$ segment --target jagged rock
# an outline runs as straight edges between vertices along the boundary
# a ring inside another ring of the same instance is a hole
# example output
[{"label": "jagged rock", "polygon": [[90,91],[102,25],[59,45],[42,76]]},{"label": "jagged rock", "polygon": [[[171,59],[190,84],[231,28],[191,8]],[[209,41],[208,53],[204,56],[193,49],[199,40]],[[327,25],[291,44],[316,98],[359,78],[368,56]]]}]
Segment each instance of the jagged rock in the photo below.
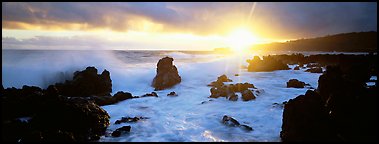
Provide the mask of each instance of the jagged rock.
[{"label": "jagged rock", "polygon": [[232,88],[232,90],[235,92],[242,92],[248,89],[249,88],[256,88],[254,85],[246,82],[247,83],[237,83],[233,85],[233,84],[228,85]]},{"label": "jagged rock", "polygon": [[[238,96],[234,93],[237,92],[241,92],[241,93],[249,89],[250,88],[256,88],[254,85],[246,82],[247,83],[242,83],[230,84],[224,85],[223,82],[229,82],[233,81],[229,79],[225,76],[227,75],[223,75],[219,77],[218,77],[217,81],[213,82],[207,86],[212,86],[211,90],[210,88],[211,95],[208,97],[211,98],[225,97],[232,101],[234,101],[238,100]],[[246,97],[245,98],[250,100],[255,98],[255,95],[253,98],[244,96]]]},{"label": "jagged rock", "polygon": [[240,127],[241,127],[248,131],[253,131],[253,128],[247,125],[240,125]]},{"label": "jagged rock", "polygon": [[[4,90],[4,94],[2,97],[2,108],[3,132],[9,132],[2,137],[4,141],[11,142],[21,141],[26,142],[30,141],[37,142],[72,141],[78,141],[80,142],[91,141],[91,139],[105,134],[105,130],[109,124],[109,116],[107,112],[100,107],[89,100],[78,98],[70,98],[63,96],[56,95],[56,91],[52,86],[45,90],[35,87],[23,86],[23,89],[19,89],[11,88]],[[20,124],[11,120],[20,117],[31,117],[28,122]],[[21,132],[11,132],[16,130]],[[53,122],[53,126],[49,124]]]},{"label": "jagged rock", "polygon": [[152,85],[155,89],[156,90],[161,90],[172,87],[173,86],[181,82],[181,78],[178,73],[178,71],[175,65],[173,65],[173,61],[174,59],[170,57],[165,57],[161,59],[160,59],[157,64],[157,74],[153,80]]},{"label": "jagged rock", "polygon": [[153,92],[149,94],[150,93],[148,93],[140,97],[147,97],[151,96],[154,97],[158,97],[157,93],[155,92]]},{"label": "jagged rock", "polygon": [[308,90],[305,95],[301,95],[290,101],[285,105],[283,113],[283,119],[281,137],[283,142],[294,141],[305,141],[326,142],[331,141],[356,142],[360,141],[371,142],[377,142],[377,132],[378,134],[377,123],[377,88],[369,88],[365,87],[364,81],[368,79],[369,67],[361,62],[349,60],[344,62],[342,66],[326,66],[326,72],[319,77],[318,86],[316,91]]},{"label": "jagged rock", "polygon": [[133,98],[132,94],[127,92],[120,91],[118,92],[112,97],[116,102],[123,101],[124,100]]},{"label": "jagged rock", "polygon": [[222,75],[218,77],[217,81],[220,82],[232,82],[231,78],[230,80],[226,75]]},{"label": "jagged rock", "polygon": [[252,92],[251,90],[246,90],[242,92],[242,100],[244,101],[248,101],[256,98]]},{"label": "jagged rock", "polygon": [[248,131],[252,131],[253,129],[253,128],[247,125],[242,124],[244,125],[242,125],[235,119],[232,117],[225,115],[224,115],[222,119],[222,123],[228,126],[239,127],[240,127]]},{"label": "jagged rock", "polygon": [[305,70],[305,72],[316,73],[322,73],[323,71],[321,67],[311,67],[313,68],[308,68],[310,69]]},{"label": "jagged rock", "polygon": [[234,94],[229,96],[228,100],[233,101],[237,101],[238,99],[238,95]]},{"label": "jagged rock", "polygon": [[168,95],[167,93],[167,96],[178,96],[174,91],[172,93],[171,91]]},{"label": "jagged rock", "polygon": [[226,75],[222,75],[218,77],[216,81],[212,82],[206,86],[219,87],[220,87],[224,85],[224,82],[232,82],[231,78],[230,80]]},{"label": "jagged rock", "polygon": [[118,124],[132,122],[136,122],[142,119],[148,119],[145,117],[133,117],[135,118],[127,117],[123,117],[119,120],[116,120],[114,124]]},{"label": "jagged rock", "polygon": [[248,64],[249,63],[248,67],[248,71],[251,72],[269,71],[280,70],[288,70],[289,68],[287,64],[285,64],[279,60],[275,59],[274,57],[269,55],[270,56],[264,56],[262,61],[258,56],[256,56],[251,60],[247,60]]},{"label": "jagged rock", "polygon": [[300,70],[300,68],[301,67],[297,66],[293,69],[296,70]]},{"label": "jagged rock", "polygon": [[287,83],[287,88],[293,87],[294,88],[304,88],[305,85],[307,85],[303,82],[296,79],[290,79]]},{"label": "jagged rock", "polygon": [[306,67],[310,68],[315,67],[322,67],[322,65],[318,63],[308,63]]},{"label": "jagged rock", "polygon": [[58,83],[54,85],[57,89],[59,94],[66,96],[75,97],[86,97],[94,95],[97,96],[109,96],[112,91],[112,82],[110,78],[110,74],[109,71],[105,70],[99,75],[97,73],[97,69],[94,67],[87,67],[85,70],[81,71],[77,71],[74,73],[73,80],[68,81],[68,80],[64,83]]},{"label": "jagged rock", "polygon": [[137,97],[133,97],[130,93],[126,92],[118,91],[120,92],[118,92],[113,96],[96,96],[84,97],[82,98],[87,98],[87,99],[92,101],[98,105],[101,106],[114,104],[127,99],[135,98]]},{"label": "jagged rock", "polygon": [[284,107],[283,118],[282,130],[280,134],[283,141],[299,142],[310,141],[334,141],[336,137],[334,134],[333,129],[330,129],[331,125],[328,120],[328,116],[326,110],[323,106],[320,95],[313,91],[308,90],[305,95],[300,95],[294,99],[290,99]]},{"label": "jagged rock", "polygon": [[240,126],[240,123],[235,119],[229,116],[225,115],[224,115],[222,119],[222,123],[223,123],[229,126]]},{"label": "jagged rock", "polygon": [[116,129],[113,133],[112,131],[112,136],[115,137],[120,137],[122,133],[126,132],[130,132],[131,128],[131,126],[123,126],[123,127]]}]

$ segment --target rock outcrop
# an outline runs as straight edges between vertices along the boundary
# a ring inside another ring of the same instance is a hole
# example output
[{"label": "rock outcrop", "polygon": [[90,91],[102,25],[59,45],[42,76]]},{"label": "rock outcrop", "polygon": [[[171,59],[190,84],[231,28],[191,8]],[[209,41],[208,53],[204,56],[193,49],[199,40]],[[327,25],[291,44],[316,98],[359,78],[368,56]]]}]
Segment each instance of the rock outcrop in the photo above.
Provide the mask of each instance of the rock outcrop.
[{"label": "rock outcrop", "polygon": [[[80,142],[93,141],[99,139],[101,135],[105,134],[106,129],[109,124],[109,115],[105,110],[92,102],[85,99],[77,98],[70,98],[58,95],[57,91],[54,87],[50,87],[46,90],[36,87],[23,86],[23,89],[9,88],[5,89],[1,98],[2,100],[2,138],[4,142],[58,142],[62,141],[69,142]],[[20,121],[19,118],[28,118],[27,122]]]},{"label": "rock outcrop", "polygon": [[306,84],[305,83],[305,82],[300,81],[296,79],[291,79],[285,84],[287,84],[287,88],[293,87],[294,88],[304,88]]},{"label": "rock outcrop", "polygon": [[85,70],[81,71],[77,71],[75,72],[72,80],[68,80],[67,79],[65,83],[58,83],[54,85],[57,89],[59,94],[61,95],[73,97],[78,97],[99,96],[109,96],[112,91],[112,82],[110,78],[110,72],[106,70],[105,70],[99,75],[97,74],[98,70],[94,67],[87,67]]},{"label": "rock outcrop", "polygon": [[122,127],[117,129],[113,132],[112,133],[111,135],[114,137],[120,137],[121,135],[121,134],[130,132],[131,128],[131,126],[124,126]]},{"label": "rock outcrop", "polygon": [[270,56],[264,56],[262,61],[258,56],[256,56],[252,59],[251,60],[249,59],[246,61],[249,63],[248,67],[248,71],[251,72],[258,72],[269,71],[282,70],[286,70],[290,69],[287,64],[285,64],[281,61],[276,59],[272,56],[268,55]]},{"label": "rock outcrop", "polygon": [[313,68],[306,69],[305,72],[316,73],[323,73],[323,71],[321,67],[311,67]]},{"label": "rock outcrop", "polygon": [[242,124],[242,125],[235,119],[232,117],[225,115],[224,115],[222,119],[222,123],[228,126],[236,127],[240,127],[246,130],[251,131],[253,130],[253,128],[247,125]]},{"label": "rock outcrop", "polygon": [[178,94],[177,94],[173,91],[168,94],[166,95],[169,96],[178,96]]},{"label": "rock outcrop", "polygon": [[319,77],[318,86],[316,91],[308,90],[305,95],[301,95],[289,101],[285,105],[283,113],[283,122],[282,126],[281,137],[284,142],[293,141],[303,141],[324,142],[333,141],[356,142],[378,142],[377,136],[378,132],[377,126],[377,104],[377,87],[366,87],[365,83],[369,78],[369,66],[363,63],[348,61],[351,63],[343,63],[339,66],[327,66],[326,72]]},{"label": "rock outcrop", "polygon": [[252,92],[253,91],[248,89],[251,88],[256,89],[256,87],[252,84],[246,82],[246,83],[226,84],[223,83],[226,82],[232,82],[226,75],[222,75],[218,77],[217,81],[215,81],[207,85],[213,87],[210,89],[211,95],[208,97],[213,98],[215,98],[224,97],[231,101],[237,101],[238,99],[238,95],[234,94],[237,92],[240,92],[242,96],[243,101],[246,101],[251,100],[256,98]]},{"label": "rock outcrop", "polygon": [[173,61],[174,59],[170,57],[165,57],[161,59],[160,59],[157,64],[157,73],[154,79],[153,80],[152,85],[155,89],[156,90],[161,90],[172,87],[173,86],[181,82],[181,78],[178,73],[178,71],[175,65],[173,65]]}]

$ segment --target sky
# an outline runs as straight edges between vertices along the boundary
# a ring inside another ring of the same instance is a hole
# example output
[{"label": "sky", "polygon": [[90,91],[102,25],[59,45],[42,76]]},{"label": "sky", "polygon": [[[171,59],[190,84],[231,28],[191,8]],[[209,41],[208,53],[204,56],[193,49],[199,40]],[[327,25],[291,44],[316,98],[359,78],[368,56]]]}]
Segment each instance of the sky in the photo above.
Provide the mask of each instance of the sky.
[{"label": "sky", "polygon": [[316,37],[340,33],[366,31],[377,31],[377,2],[247,2],[231,3],[221,2],[211,2],[203,3],[190,2],[186,3],[164,2],[123,2],[101,3],[77,3],[71,2],[43,3],[27,2],[23,3],[9,2],[2,2],[2,49],[88,49],[92,50],[113,49],[132,49],[167,50],[172,49],[195,50],[208,50],[220,47],[242,46],[241,43],[254,44],[265,43],[295,39]]}]

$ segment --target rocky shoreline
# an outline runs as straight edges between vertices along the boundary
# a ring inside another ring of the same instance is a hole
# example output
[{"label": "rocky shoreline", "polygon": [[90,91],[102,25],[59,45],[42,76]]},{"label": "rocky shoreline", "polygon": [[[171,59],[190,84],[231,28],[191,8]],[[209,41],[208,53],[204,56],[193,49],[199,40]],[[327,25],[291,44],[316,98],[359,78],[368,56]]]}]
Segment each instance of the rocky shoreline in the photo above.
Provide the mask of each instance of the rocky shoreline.
[{"label": "rocky shoreline", "polygon": [[[304,71],[319,73],[323,73],[319,78],[317,90],[308,90],[305,95],[301,95],[284,103],[282,130],[280,134],[282,141],[286,142],[299,141],[358,141],[362,139],[369,141],[376,141],[377,129],[377,97],[377,85],[370,87],[365,86],[371,76],[377,75],[377,55],[316,55],[306,56],[298,54],[280,55],[267,56],[262,59],[255,57],[251,60],[247,60],[249,72],[282,70],[289,70],[288,64],[297,64],[297,70],[310,68]],[[97,141],[105,132],[110,123],[110,116],[101,106],[114,104],[127,99],[146,97],[159,97],[155,91],[141,96],[134,96],[128,92],[119,91],[112,96],[112,82],[109,71],[104,70],[100,75],[95,67],[88,67],[84,70],[75,72],[73,78],[64,82],[51,85],[46,89],[33,86],[24,86],[20,89],[12,88],[1,89],[2,115],[2,137],[4,142],[82,142]],[[222,75],[215,81],[210,83],[210,98],[224,97],[231,101],[237,101],[239,96],[234,93],[241,93],[242,101],[254,100],[260,92],[252,83],[223,84],[231,81],[226,75]],[[180,83],[181,78],[176,67],[173,63],[173,58],[165,57],[157,62],[157,73],[151,85],[156,91],[170,88]],[[287,88],[304,88],[307,84],[296,79],[292,79],[287,82]],[[236,125],[248,130],[253,130],[250,126],[235,124],[239,122],[229,116],[224,116],[223,120],[224,124],[232,122]],[[117,137],[131,130],[131,126],[123,126],[113,132],[112,136]],[[116,123],[133,122],[146,118],[142,116],[132,118],[128,117],[122,118]],[[166,95],[172,97],[178,97],[177,93],[173,91]]]}]

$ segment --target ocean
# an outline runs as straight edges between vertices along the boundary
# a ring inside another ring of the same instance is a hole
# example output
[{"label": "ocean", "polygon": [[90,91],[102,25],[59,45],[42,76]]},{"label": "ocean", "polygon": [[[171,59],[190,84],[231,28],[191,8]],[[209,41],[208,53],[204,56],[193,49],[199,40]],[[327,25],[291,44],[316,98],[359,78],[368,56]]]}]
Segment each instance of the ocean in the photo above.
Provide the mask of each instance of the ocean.
[{"label": "ocean", "polygon": [[[308,89],[285,88],[287,80],[295,78],[310,84],[312,88],[317,88],[318,77],[322,74],[305,72],[301,70],[281,70],[270,72],[247,72],[247,64],[246,59],[251,59],[255,55],[261,56],[269,53],[252,53],[241,55],[227,55],[210,52],[180,51],[133,51],[111,50],[85,51],[65,50],[2,50],[2,84],[4,88],[13,87],[20,88],[24,85],[31,85],[45,88],[49,85],[71,79],[75,71],[83,70],[89,66],[95,66],[100,74],[105,69],[109,71],[112,81],[112,94],[122,90],[137,96],[153,92],[152,81],[156,73],[156,65],[159,59],[168,56],[172,57],[182,79],[181,83],[169,89],[157,91],[158,97],[146,97],[126,100],[113,105],[101,106],[109,113],[111,125],[107,129],[107,134],[101,137],[100,141],[116,141],[120,142],[129,141],[167,141],[171,142],[184,141],[280,141],[283,108],[273,103],[282,103],[305,93]],[[230,101],[224,98],[210,100],[210,89],[207,85],[223,74],[227,75],[235,83],[253,83],[261,92],[254,101],[241,101],[241,94],[237,101]],[[237,127],[230,127],[220,123],[224,115],[232,116],[242,124],[250,125],[255,130],[247,131]],[[117,138],[110,136],[111,132],[124,125],[131,125],[132,129],[130,133]],[[136,117],[149,117],[135,123],[123,123],[117,125],[113,123],[122,117]],[[170,97],[165,95],[173,91],[177,93],[178,97]],[[321,52],[309,52],[304,54],[315,54]],[[289,53],[295,52],[277,52],[276,54]],[[290,65],[291,69],[296,65]]]}]

